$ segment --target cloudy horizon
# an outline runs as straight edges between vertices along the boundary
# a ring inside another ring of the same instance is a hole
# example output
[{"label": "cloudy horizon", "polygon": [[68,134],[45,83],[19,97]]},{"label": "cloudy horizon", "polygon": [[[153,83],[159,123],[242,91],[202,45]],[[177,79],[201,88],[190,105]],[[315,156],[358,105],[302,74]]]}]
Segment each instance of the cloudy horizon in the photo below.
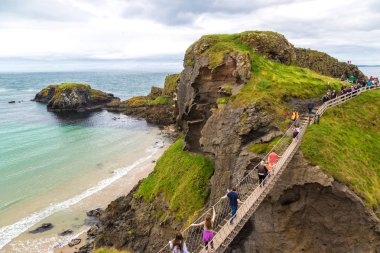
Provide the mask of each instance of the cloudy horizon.
[{"label": "cloudy horizon", "polygon": [[208,2],[200,0],[186,1],[150,0],[59,0],[39,1],[35,0],[0,0],[0,72],[25,71],[113,70],[148,71],[181,71],[184,53],[187,48],[204,34],[221,33],[235,33],[250,30],[271,30],[285,35],[288,40],[297,47],[309,48],[325,52],[341,61],[351,60],[356,65],[380,65],[380,2],[373,0],[337,0],[333,1],[323,0],[258,0],[254,1],[244,0],[213,0]]}]

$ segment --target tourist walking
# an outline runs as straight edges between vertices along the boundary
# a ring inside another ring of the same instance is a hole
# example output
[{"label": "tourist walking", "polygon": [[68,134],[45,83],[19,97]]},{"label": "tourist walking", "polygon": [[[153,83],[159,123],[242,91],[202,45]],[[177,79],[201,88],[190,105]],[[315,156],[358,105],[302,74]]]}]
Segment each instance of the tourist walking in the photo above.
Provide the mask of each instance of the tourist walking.
[{"label": "tourist walking", "polygon": [[232,225],[234,220],[236,216],[236,214],[238,207],[239,204],[242,204],[245,203],[240,200],[240,197],[236,191],[236,189],[234,186],[230,192],[228,189],[228,193],[224,196],[221,198],[224,199],[228,197],[229,201],[230,208],[232,209],[232,215],[230,220],[230,224]]},{"label": "tourist walking", "polygon": [[204,221],[200,223],[196,224],[191,224],[190,227],[197,226],[203,226],[203,241],[205,245],[206,252],[208,252],[208,245],[210,242],[211,250],[213,250],[214,249],[212,240],[214,236],[214,234],[213,230],[212,230],[215,219],[216,214],[215,209],[216,208],[212,207],[213,213],[212,215],[208,213],[206,216]]},{"label": "tourist walking", "polygon": [[274,171],[276,163],[277,163],[278,159],[278,158],[282,158],[283,157],[279,155],[274,152],[271,152],[268,157],[268,164],[267,168],[270,174],[273,170]]},{"label": "tourist walking", "polygon": [[260,186],[263,186],[265,183],[265,178],[267,177],[268,173],[268,169],[265,165],[265,161],[264,163],[263,159],[257,167],[259,182]]},{"label": "tourist walking", "polygon": [[295,127],[293,131],[293,140],[298,140],[298,135],[300,131],[300,128],[299,127]]},{"label": "tourist walking", "polygon": [[309,115],[310,114],[312,114],[312,111],[314,107],[314,102],[313,101],[309,101],[307,105]]},{"label": "tourist walking", "polygon": [[293,121],[293,122],[297,122],[297,121],[299,117],[299,113],[297,111],[293,111],[291,118]]},{"label": "tourist walking", "polygon": [[173,241],[169,241],[169,246],[172,251],[172,253],[189,253],[188,249],[187,249],[185,241],[181,233],[177,233],[175,238]]}]

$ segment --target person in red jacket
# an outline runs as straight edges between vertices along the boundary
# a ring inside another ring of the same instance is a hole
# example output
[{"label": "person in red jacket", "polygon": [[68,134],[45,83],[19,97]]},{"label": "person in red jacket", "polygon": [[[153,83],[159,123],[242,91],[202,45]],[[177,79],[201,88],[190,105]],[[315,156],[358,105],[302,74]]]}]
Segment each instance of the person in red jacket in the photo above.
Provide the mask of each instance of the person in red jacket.
[{"label": "person in red jacket", "polygon": [[269,171],[270,173],[273,170],[274,171],[276,163],[277,163],[278,159],[278,158],[282,158],[283,157],[279,155],[274,152],[271,152],[268,157],[268,164],[267,168]]}]

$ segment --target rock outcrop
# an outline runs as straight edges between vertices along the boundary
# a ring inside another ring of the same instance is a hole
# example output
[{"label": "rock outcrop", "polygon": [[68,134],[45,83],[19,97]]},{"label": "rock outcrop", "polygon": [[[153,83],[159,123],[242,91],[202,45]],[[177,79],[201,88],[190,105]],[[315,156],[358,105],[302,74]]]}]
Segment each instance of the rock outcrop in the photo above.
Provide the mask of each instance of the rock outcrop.
[{"label": "rock outcrop", "polygon": [[162,126],[169,125],[175,123],[176,109],[174,99],[174,92],[170,92],[164,93],[165,89],[153,86],[150,93],[146,96],[142,96],[134,97],[124,101],[116,101],[108,104],[106,108],[107,110],[121,112],[127,115],[145,119],[149,123],[156,124]]},{"label": "rock outcrop", "polygon": [[173,231],[179,230],[183,224],[176,222],[172,216],[162,219],[158,210],[167,209],[166,202],[157,197],[152,203],[147,203],[141,198],[134,198],[133,196],[139,185],[138,185],[126,196],[120,197],[109,204],[107,208],[100,218],[100,228],[97,232],[95,242],[95,247],[112,247],[122,249],[122,248],[131,250],[135,253],[152,252],[157,252],[160,248],[164,246],[173,235]]},{"label": "rock outcrop", "polygon": [[90,111],[98,109],[104,108],[106,104],[120,100],[112,95],[114,94],[105,93],[96,89],[92,89],[90,85],[84,84],[68,83],[64,83],[59,85],[50,85],[37,93],[33,101],[47,103],[47,107],[48,111],[57,112],[81,112]]},{"label": "rock outcrop", "polygon": [[301,67],[306,68],[313,70],[318,73],[336,78],[340,78],[342,80],[348,79],[351,75],[355,77],[359,82],[364,83],[366,82],[367,78],[358,68],[356,65],[341,62],[325,53],[313,50],[300,48],[296,48],[295,51],[296,57],[295,64]]}]

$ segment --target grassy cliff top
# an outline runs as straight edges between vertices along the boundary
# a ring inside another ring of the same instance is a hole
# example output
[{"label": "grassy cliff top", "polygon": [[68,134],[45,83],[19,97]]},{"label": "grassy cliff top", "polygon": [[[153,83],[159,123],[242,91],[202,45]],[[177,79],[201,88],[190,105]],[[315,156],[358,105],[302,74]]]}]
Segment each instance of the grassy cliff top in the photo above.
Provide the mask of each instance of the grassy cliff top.
[{"label": "grassy cliff top", "polygon": [[343,104],[328,110],[326,112],[321,119],[320,125],[313,125],[309,127],[304,137],[301,148],[306,158],[314,164],[319,165],[327,172],[335,178],[349,186],[354,192],[363,198],[368,207],[378,209],[380,202],[380,112],[380,90],[365,93]]},{"label": "grassy cliff top", "polygon": [[161,195],[169,204],[169,213],[166,213],[166,210],[158,210],[156,215],[160,218],[162,216],[174,214],[175,218],[179,220],[192,218],[198,210],[202,208],[209,194],[208,181],[213,173],[213,163],[209,158],[183,150],[184,143],[184,139],[179,139],[167,149],[157,162],[154,170],[141,184],[134,197],[142,197],[148,202],[152,201],[154,197]]},{"label": "grassy cliff top", "polygon": [[185,66],[191,66],[198,59],[202,57],[208,56],[210,69],[214,69],[223,62],[224,57],[228,54],[232,54],[249,55],[251,66],[251,78],[237,94],[234,94],[231,100],[234,106],[239,107],[255,103],[261,103],[267,107],[269,107],[283,110],[283,104],[293,98],[306,99],[310,98],[321,97],[329,89],[340,89],[341,82],[333,78],[321,75],[309,69],[294,65],[296,57],[295,52],[295,48],[286,40],[284,36],[274,32],[267,32],[254,31],[235,34],[204,35],[187,50],[185,58]]},{"label": "grassy cliff top", "polygon": [[62,89],[81,88],[86,89],[91,89],[91,86],[89,84],[75,83],[62,83],[56,86],[59,88]]}]

